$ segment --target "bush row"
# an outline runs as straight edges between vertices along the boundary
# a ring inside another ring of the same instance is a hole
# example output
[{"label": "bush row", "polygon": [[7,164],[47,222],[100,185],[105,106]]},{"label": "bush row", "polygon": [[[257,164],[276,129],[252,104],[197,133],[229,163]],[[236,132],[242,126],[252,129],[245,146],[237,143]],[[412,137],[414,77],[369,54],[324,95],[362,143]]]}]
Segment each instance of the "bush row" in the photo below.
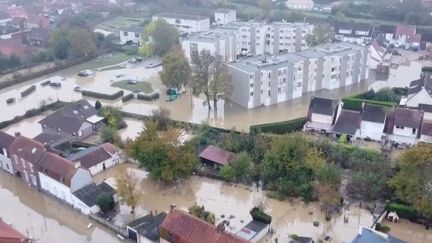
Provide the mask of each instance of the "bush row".
[{"label": "bush row", "polygon": [[395,211],[401,219],[402,218],[403,218],[411,220],[416,220],[419,216],[418,214],[411,206],[404,204],[394,202],[390,202],[389,204],[388,202],[387,208],[388,212]]},{"label": "bush row", "polygon": [[282,122],[254,125],[250,126],[250,131],[253,132],[262,132],[267,133],[282,134],[302,130],[302,129],[306,122],[306,117],[296,119]]},{"label": "bush row", "polygon": [[21,97],[25,97],[27,96],[36,90],[36,86],[34,85],[31,86],[22,92],[21,93]]},{"label": "bush row", "polygon": [[258,207],[254,207],[250,212],[251,215],[254,221],[255,220],[266,224],[270,224],[272,219],[272,217],[265,213],[259,208]]},{"label": "bush row", "polygon": [[143,94],[139,93],[141,94],[137,94],[137,99],[142,100],[149,101],[153,101],[159,98],[159,93],[147,94]]},{"label": "bush row", "polygon": [[363,102],[369,104],[383,106],[388,107],[392,107],[397,105],[396,103],[392,102],[387,102],[371,100],[364,99],[358,98],[348,97],[342,99],[343,103],[343,108],[345,109],[361,111]]},{"label": "bush row", "polygon": [[84,96],[86,96],[100,99],[113,100],[117,99],[123,96],[124,95],[124,91],[122,90],[115,92],[117,93],[111,94],[105,94],[92,91],[82,90],[81,93]]},{"label": "bush row", "polygon": [[125,96],[122,97],[122,102],[124,103],[129,101],[133,99],[134,99],[134,94],[130,93],[132,94],[129,94]]}]

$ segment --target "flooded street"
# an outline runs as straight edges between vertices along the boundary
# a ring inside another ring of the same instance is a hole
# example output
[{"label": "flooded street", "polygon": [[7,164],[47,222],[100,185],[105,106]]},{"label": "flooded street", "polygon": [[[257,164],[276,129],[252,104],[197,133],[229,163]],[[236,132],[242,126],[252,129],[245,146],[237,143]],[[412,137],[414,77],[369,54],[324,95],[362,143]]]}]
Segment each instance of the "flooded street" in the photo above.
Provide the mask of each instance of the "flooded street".
[{"label": "flooded street", "polygon": [[410,242],[416,243],[419,242],[432,242],[432,234],[431,230],[426,230],[424,226],[422,225],[412,223],[409,221],[405,219],[401,219],[398,223],[393,223],[384,219],[383,224],[391,228],[389,234],[398,238],[405,241]]},{"label": "flooded street", "polygon": [[[1,198],[0,216],[4,221],[13,225],[13,227],[25,235],[35,238],[37,242],[46,243],[56,242],[69,243],[91,242],[98,243],[115,243],[120,242],[115,235],[101,226],[94,223],[90,219],[65,205],[40,193],[35,189],[28,186],[23,182],[17,178],[10,175],[3,171],[0,171],[0,200]],[[95,224],[91,229],[86,229],[89,223]]]},{"label": "flooded street", "polygon": [[[264,192],[255,188],[237,185],[232,186],[220,181],[211,179],[194,176],[183,183],[176,186],[164,186],[157,183],[147,177],[148,175],[145,171],[138,169],[135,164],[123,164],[99,174],[94,178],[98,181],[104,180],[115,187],[115,176],[123,169],[128,169],[133,171],[136,177],[140,179],[140,185],[139,189],[141,193],[140,202],[136,212],[136,216],[143,215],[150,210],[163,211],[168,211],[171,204],[175,204],[179,209],[187,210],[192,204],[204,205],[206,209],[214,213],[218,223],[224,214],[225,219],[235,216],[230,220],[229,231],[235,233],[251,220],[249,210],[260,203],[264,204],[267,212],[273,216],[272,227],[276,232],[272,237],[268,236],[261,242],[268,242],[272,239],[278,238],[279,242],[286,242],[288,234],[296,234],[300,236],[310,236],[316,238],[323,238],[328,235],[333,238],[332,242],[350,242],[356,235],[359,225],[372,225],[372,215],[367,211],[363,209],[352,207],[330,221],[326,222],[318,204],[314,203],[306,204],[298,200],[292,201],[281,201],[267,198]],[[116,219],[117,223],[127,222],[134,219],[125,205],[122,212]],[[343,215],[350,217],[348,223],[344,223]],[[320,222],[319,228],[312,225],[314,221]]]}]

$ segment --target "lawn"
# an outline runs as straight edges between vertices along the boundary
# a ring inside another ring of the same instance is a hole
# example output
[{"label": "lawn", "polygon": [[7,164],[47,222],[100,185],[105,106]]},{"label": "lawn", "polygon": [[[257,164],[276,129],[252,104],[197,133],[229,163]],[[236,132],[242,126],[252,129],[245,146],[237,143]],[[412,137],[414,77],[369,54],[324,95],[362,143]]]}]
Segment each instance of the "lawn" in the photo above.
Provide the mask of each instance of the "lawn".
[{"label": "lawn", "polygon": [[115,82],[111,84],[111,86],[134,92],[142,92],[147,94],[152,92],[153,90],[153,89],[150,83],[142,81],[137,81],[137,83],[135,84],[128,84],[128,80],[123,80],[121,81]]},{"label": "lawn", "polygon": [[115,52],[104,56],[97,59],[96,58],[91,60],[71,67],[64,70],[62,70],[62,74],[60,75],[71,74],[75,74],[82,70],[88,69],[93,70],[103,67],[115,65],[121,62],[123,62],[135,56],[132,56],[122,52]]},{"label": "lawn", "polygon": [[118,16],[118,17],[111,19],[100,24],[95,27],[95,29],[101,29],[103,30],[112,32],[118,35],[118,32],[127,28],[131,26],[141,26],[145,18],[135,17]]}]

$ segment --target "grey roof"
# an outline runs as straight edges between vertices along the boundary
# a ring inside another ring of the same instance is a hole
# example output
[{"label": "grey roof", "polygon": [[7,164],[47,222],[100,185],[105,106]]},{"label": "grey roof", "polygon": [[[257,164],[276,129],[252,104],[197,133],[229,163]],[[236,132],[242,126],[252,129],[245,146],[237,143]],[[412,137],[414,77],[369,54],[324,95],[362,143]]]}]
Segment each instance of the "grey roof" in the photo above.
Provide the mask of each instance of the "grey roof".
[{"label": "grey roof", "polygon": [[273,56],[257,56],[243,59],[236,62],[229,63],[229,65],[247,72],[254,72],[260,70],[264,70],[271,69],[276,67],[280,67],[306,60],[306,58],[295,54],[289,53]]},{"label": "grey roof", "polygon": [[224,8],[220,8],[218,9],[214,12],[219,13],[226,13],[224,14],[229,13],[236,10]]},{"label": "grey roof", "polygon": [[417,86],[413,86],[408,88],[407,94],[409,95],[414,94],[416,94],[421,91],[422,87],[423,86],[419,85]]},{"label": "grey roof", "polygon": [[218,42],[222,39],[225,39],[234,36],[233,30],[227,29],[211,29],[213,30],[208,30],[210,31],[196,33],[182,40],[184,41],[199,42],[215,43]]},{"label": "grey roof", "polygon": [[372,35],[373,30],[373,26],[368,24],[363,23],[347,22],[340,22],[335,25],[335,30],[336,34],[342,34],[338,32],[340,29],[347,30],[351,30],[351,33],[349,34],[343,34],[341,35],[352,37],[362,37],[366,35],[360,35],[355,32],[359,31],[363,32],[367,32],[369,33],[365,36],[371,37]]},{"label": "grey roof", "polygon": [[361,116],[362,121],[366,121],[378,123],[383,123],[385,122],[386,114],[386,110],[382,106],[367,104],[365,104],[363,108],[362,117]]},{"label": "grey roof", "polygon": [[358,128],[359,128],[360,122],[360,116],[361,118],[360,112],[354,111],[342,110],[341,114],[340,114],[338,119],[336,122],[335,126],[333,128],[333,132],[340,134],[345,134],[353,136],[355,135]]},{"label": "grey roof", "polygon": [[309,112],[318,114],[329,115],[333,115],[339,102],[339,101],[335,99],[331,99],[316,97],[312,97],[309,107]]},{"label": "grey roof", "polygon": [[33,139],[43,144],[50,145],[66,138],[65,136],[59,133],[56,133],[44,132],[33,138]]},{"label": "grey roof", "polygon": [[45,118],[38,122],[41,124],[54,129],[59,129],[63,132],[71,133],[77,133],[79,129],[82,125],[85,120],[90,117],[97,114],[97,110],[89,104],[87,100],[80,100],[80,101],[70,104],[55,112],[49,115]]},{"label": "grey roof", "polygon": [[190,20],[194,20],[198,21],[201,20],[209,19],[208,17],[196,15],[181,14],[177,13],[162,12],[154,15],[156,17],[167,18],[184,19]]},{"label": "grey roof", "polygon": [[144,27],[142,26],[130,26],[126,28],[123,31],[131,32],[136,33],[140,33],[140,34],[144,32]]},{"label": "grey roof", "polygon": [[98,185],[94,184],[91,184],[82,188],[77,191],[73,192],[73,194],[88,206],[91,207],[97,204],[99,196],[100,196],[104,193],[105,193],[111,196],[115,195],[117,193],[115,189],[105,182],[103,182]]},{"label": "grey roof", "polygon": [[152,213],[140,218],[135,220],[131,222],[127,225],[128,227],[133,229],[139,234],[145,237],[150,240],[155,241],[159,240],[159,228],[162,223],[164,220],[167,214],[164,212],[162,212],[155,216]]},{"label": "grey roof", "polygon": [[423,116],[422,111],[412,109],[400,108],[396,108],[394,112],[394,126],[399,126],[412,128],[416,128],[416,129],[420,128],[422,121]]},{"label": "grey roof", "polygon": [[2,131],[0,131],[0,148],[4,148],[8,149],[9,147],[13,142],[14,140],[16,138]]},{"label": "grey roof", "polygon": [[115,147],[112,145],[108,145],[110,144],[106,143],[101,145],[91,147],[74,154],[72,154],[66,158],[68,159],[75,162],[80,162],[81,166],[88,169],[95,165],[96,165],[111,158],[113,153],[115,153],[111,147]]},{"label": "grey roof", "polygon": [[357,235],[352,242],[353,243],[406,243],[406,242],[396,238],[389,235],[384,236],[380,234],[379,234],[375,231],[368,228],[363,227],[362,230],[361,234]]},{"label": "grey roof", "polygon": [[244,228],[246,228],[250,230],[258,233],[259,232],[260,232],[267,227],[267,224],[254,220],[253,220],[247,224]]}]

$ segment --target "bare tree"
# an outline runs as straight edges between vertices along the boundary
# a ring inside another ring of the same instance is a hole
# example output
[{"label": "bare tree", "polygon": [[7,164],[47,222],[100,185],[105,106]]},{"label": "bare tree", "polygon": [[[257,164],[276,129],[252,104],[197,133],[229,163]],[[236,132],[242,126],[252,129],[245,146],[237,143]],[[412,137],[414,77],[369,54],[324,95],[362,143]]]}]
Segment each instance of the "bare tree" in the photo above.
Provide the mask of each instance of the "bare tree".
[{"label": "bare tree", "polygon": [[218,102],[220,98],[229,96],[228,92],[231,90],[230,87],[231,76],[228,74],[227,69],[223,61],[221,56],[217,56],[214,60],[212,71],[212,78],[209,84],[209,91],[212,101],[213,99],[213,104],[215,116],[216,118],[217,112],[217,102]]},{"label": "bare tree", "polygon": [[116,178],[117,182],[117,188],[120,200],[122,202],[131,207],[131,214],[135,214],[135,209],[138,204],[140,195],[137,187],[139,183],[138,179],[132,171],[123,170]]}]

